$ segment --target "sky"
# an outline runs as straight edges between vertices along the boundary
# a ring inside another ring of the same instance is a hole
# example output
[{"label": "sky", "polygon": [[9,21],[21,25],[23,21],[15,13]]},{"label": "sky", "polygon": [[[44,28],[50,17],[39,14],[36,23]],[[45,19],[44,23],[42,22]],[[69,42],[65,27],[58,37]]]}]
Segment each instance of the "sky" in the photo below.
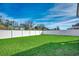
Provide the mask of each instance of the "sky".
[{"label": "sky", "polygon": [[30,20],[34,22],[36,24],[43,24],[47,27],[51,29],[56,27],[59,26],[60,28],[60,29],[64,30],[71,27],[72,25],[78,23],[79,22],[79,18],[75,16],[77,15],[76,14],[77,4],[75,3],[0,3],[0,15],[3,15],[4,17],[4,18],[17,21],[20,22],[24,22]]}]

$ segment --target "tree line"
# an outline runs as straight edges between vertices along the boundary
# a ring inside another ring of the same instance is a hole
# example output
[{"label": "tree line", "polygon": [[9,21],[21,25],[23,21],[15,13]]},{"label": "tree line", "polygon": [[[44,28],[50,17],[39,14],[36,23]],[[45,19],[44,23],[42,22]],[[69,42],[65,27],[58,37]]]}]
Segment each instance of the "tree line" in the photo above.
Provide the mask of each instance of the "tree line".
[{"label": "tree line", "polygon": [[[36,24],[38,25],[35,24],[30,20],[23,22],[25,23],[20,23],[20,24],[17,22],[12,20],[6,19],[4,19],[1,15],[0,18],[0,30],[48,30],[47,26],[46,28],[44,24]],[[36,26],[35,27],[35,25],[36,25]]]}]

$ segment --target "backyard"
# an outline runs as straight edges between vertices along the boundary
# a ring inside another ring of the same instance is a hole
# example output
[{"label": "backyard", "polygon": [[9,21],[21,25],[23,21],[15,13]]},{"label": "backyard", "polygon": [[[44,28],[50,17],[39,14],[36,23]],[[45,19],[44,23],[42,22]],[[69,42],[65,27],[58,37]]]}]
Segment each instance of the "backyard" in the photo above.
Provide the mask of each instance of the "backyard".
[{"label": "backyard", "polygon": [[38,56],[44,56],[42,55],[46,56],[47,55],[48,56],[59,55],[57,56],[62,55],[79,55],[79,37],[77,36],[71,36],[57,35],[38,35],[34,36],[29,36],[25,37],[27,36],[23,37],[12,38],[2,39],[0,41],[0,55],[7,56],[14,55],[17,56],[15,55],[19,56],[19,55],[23,56],[21,55],[26,56],[24,55],[29,56],[35,56],[33,55]]}]

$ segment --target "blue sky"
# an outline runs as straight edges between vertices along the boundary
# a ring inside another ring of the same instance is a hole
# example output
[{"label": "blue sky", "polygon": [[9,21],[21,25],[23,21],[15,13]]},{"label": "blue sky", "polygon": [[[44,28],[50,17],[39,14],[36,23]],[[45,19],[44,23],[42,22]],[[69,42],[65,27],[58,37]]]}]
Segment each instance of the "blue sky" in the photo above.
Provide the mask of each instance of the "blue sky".
[{"label": "blue sky", "polygon": [[23,22],[28,20],[32,20],[34,23],[39,24],[45,24],[46,26],[46,27],[50,28],[54,28],[58,26],[62,29],[66,29],[70,27],[71,27],[71,25],[76,23],[79,22],[79,20],[76,16],[76,8],[77,10],[76,5],[78,4],[74,3],[12,3],[14,4],[10,3],[1,3],[0,6],[0,15],[2,15],[6,18],[10,19],[11,20],[15,20],[19,22]]}]

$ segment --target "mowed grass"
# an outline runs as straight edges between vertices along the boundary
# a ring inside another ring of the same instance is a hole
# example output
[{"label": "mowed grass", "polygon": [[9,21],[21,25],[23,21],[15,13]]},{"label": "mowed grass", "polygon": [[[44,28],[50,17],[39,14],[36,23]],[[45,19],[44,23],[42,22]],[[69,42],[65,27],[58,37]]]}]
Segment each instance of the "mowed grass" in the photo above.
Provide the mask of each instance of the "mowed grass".
[{"label": "mowed grass", "polygon": [[35,48],[29,50],[23,51],[19,53],[14,54],[15,57],[16,55],[19,56],[79,56],[79,43],[74,43],[76,44],[70,43],[68,43],[64,42],[64,44],[60,43],[51,43],[45,44]]},{"label": "mowed grass", "polygon": [[[69,36],[55,35],[38,35],[36,36],[21,37],[13,38],[4,39],[0,40],[0,55],[6,56],[11,55],[12,55],[25,51],[27,51],[33,48],[44,45],[44,44],[53,43],[58,43],[65,42],[69,42],[73,44],[75,44],[79,42],[78,39],[79,41],[79,37],[77,36]],[[77,42],[74,42],[75,41]]]}]

